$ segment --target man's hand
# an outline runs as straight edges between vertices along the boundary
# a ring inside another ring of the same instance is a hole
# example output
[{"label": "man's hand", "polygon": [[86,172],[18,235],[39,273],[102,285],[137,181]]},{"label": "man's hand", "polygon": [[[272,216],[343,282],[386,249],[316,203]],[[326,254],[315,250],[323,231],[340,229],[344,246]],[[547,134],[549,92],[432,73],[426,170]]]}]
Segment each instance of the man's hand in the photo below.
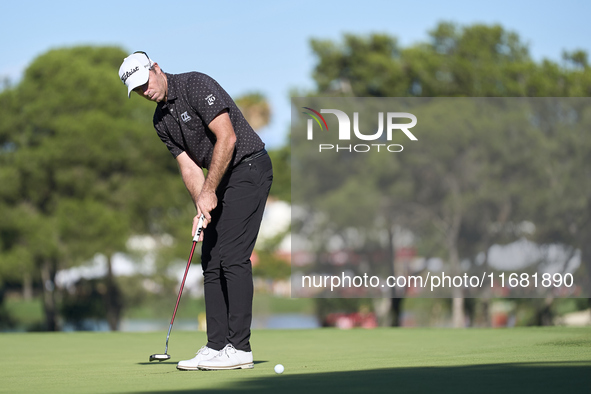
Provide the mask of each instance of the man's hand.
[{"label": "man's hand", "polygon": [[[192,237],[194,237],[196,233],[201,215],[199,214],[197,214],[194,218],[193,220]],[[205,232],[201,231],[198,241],[198,242],[202,242],[204,237],[204,233]],[[206,226],[206,222],[204,219],[203,224],[203,228],[207,227]]]},{"label": "man's hand", "polygon": [[[194,237],[200,215],[203,214],[205,218],[203,225],[204,229],[211,221],[211,211],[217,206],[218,200],[215,192],[231,161],[235,147],[236,140],[236,136],[227,110],[223,110],[209,123],[208,127],[216,137],[210,165],[207,177],[204,177],[202,169],[184,152],[177,157],[183,180],[195,204],[197,210],[197,214],[193,220],[192,236]],[[203,238],[203,232],[200,237],[200,242]]]},{"label": "man's hand", "polygon": [[198,212],[194,219],[193,232],[194,234],[196,227],[196,218],[198,221],[199,215],[203,214],[205,218],[203,225],[203,228],[206,228],[208,223],[211,222],[211,216],[210,212],[217,206],[217,197],[215,193],[211,191],[206,190],[202,190],[197,199],[196,203]]},{"label": "man's hand", "polygon": [[211,216],[210,212],[217,206],[217,197],[215,192],[231,161],[235,149],[236,137],[228,112],[224,110],[210,122],[208,126],[216,138],[212,155],[212,159],[207,176],[204,181],[203,186],[195,202],[198,211],[197,216],[201,214],[205,215],[204,228],[211,222]]}]

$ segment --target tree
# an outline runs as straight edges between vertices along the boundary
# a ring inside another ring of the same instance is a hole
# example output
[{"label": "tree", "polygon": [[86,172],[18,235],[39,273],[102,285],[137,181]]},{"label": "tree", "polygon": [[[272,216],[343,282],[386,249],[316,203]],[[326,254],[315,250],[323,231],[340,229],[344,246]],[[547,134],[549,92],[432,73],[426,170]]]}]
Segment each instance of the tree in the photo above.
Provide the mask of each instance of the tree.
[{"label": "tree", "polygon": [[[274,178],[272,187],[270,192],[270,196],[285,201],[291,201],[290,152],[290,146],[284,146],[269,151],[273,166]],[[236,98],[236,103],[249,123],[257,132],[261,129],[269,124],[271,117],[271,109],[269,104],[265,97],[262,93],[255,92],[242,95]]]},{"label": "tree", "polygon": [[[432,108],[433,119],[422,119],[422,126],[437,125],[437,117],[456,116],[458,127],[443,133],[434,132],[422,137],[430,140],[432,149],[401,154],[392,163],[377,165],[372,160],[360,161],[345,155],[339,159],[340,175],[336,170],[320,185],[301,166],[336,165],[325,163],[300,163],[299,153],[293,152],[294,175],[307,176],[307,186],[327,202],[324,206],[320,201],[316,207],[345,213],[350,209],[351,201],[365,200],[362,211],[366,213],[371,227],[379,220],[391,236],[396,225],[413,230],[419,237],[419,244],[436,245],[446,252],[444,257],[456,268],[461,260],[470,260],[496,242],[507,242],[515,238],[514,226],[525,219],[536,222],[536,228],[555,228],[550,218],[544,218],[531,210],[533,200],[537,200],[534,185],[538,187],[549,172],[541,170],[550,163],[541,163],[552,145],[566,157],[569,153],[558,137],[536,128],[520,117],[521,127],[488,127],[496,133],[487,133],[479,119],[454,115],[452,108]],[[428,42],[401,49],[395,38],[377,34],[366,36],[345,35],[342,44],[326,40],[312,40],[311,45],[318,61],[313,73],[317,96],[372,97],[492,97],[589,95],[591,84],[585,53],[577,52],[564,57],[570,66],[564,68],[548,60],[535,63],[516,33],[506,31],[500,26],[474,25],[460,28],[451,23],[441,23],[432,31]],[[457,294],[454,303],[454,325],[464,326],[463,294]],[[357,189],[346,178],[351,174],[366,174]],[[587,203],[582,199],[570,213],[579,218]],[[586,168],[583,164],[588,155],[581,144],[576,165]],[[330,224],[336,233],[346,230],[340,218]],[[397,198],[380,201],[379,196],[385,190]],[[546,200],[537,206],[538,212],[551,201]],[[587,173],[576,171],[580,183]],[[504,107],[498,109],[510,116],[511,108]],[[479,107],[470,107],[465,111],[478,113]],[[368,222],[357,215],[357,222]],[[588,228],[583,222],[576,229]],[[571,143],[582,138],[572,136]],[[552,137],[553,144],[543,141]]]},{"label": "tree", "polygon": [[0,256],[15,261],[13,271],[17,269],[39,272],[43,285],[46,328],[52,330],[58,329],[54,281],[57,270],[81,264],[99,252],[108,258],[106,306],[109,325],[116,330],[121,307],[118,288],[112,274],[111,258],[115,252],[124,250],[127,238],[133,233],[158,232],[162,218],[156,214],[169,201],[177,202],[182,189],[172,179],[171,173],[178,174],[176,166],[162,147],[155,133],[147,134],[151,127],[152,105],[142,100],[128,100],[116,72],[126,53],[120,49],[108,47],[76,47],[52,50],[40,56],[27,68],[23,80],[16,86],[1,93],[0,98],[3,121],[0,127],[0,159],[2,166],[0,177],[5,181],[0,203],[3,217],[11,217],[10,212],[20,213],[2,226]]},{"label": "tree", "polygon": [[270,192],[271,197],[284,201],[291,202],[291,147],[288,145],[268,151],[273,165],[273,183]]},{"label": "tree", "polygon": [[236,103],[249,123],[255,130],[259,130],[264,127],[269,123],[271,115],[271,109],[265,97],[260,93],[250,93],[248,94],[242,95],[236,99]]}]

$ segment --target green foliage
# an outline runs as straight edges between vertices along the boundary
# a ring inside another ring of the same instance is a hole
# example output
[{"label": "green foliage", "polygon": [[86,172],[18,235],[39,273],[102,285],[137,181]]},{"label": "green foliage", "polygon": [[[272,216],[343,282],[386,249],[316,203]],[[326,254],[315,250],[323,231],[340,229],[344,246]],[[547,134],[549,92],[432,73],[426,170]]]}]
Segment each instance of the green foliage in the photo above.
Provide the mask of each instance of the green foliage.
[{"label": "green foliage", "polygon": [[259,260],[257,265],[253,269],[253,276],[269,279],[288,279],[291,273],[291,266],[284,260],[279,258],[271,251],[265,250],[257,251],[258,258]]},{"label": "green foliage", "polygon": [[4,329],[11,328],[14,324],[13,318],[12,317],[5,305],[4,300],[5,294],[4,290],[1,286],[0,289],[0,329]]},{"label": "green foliage", "polygon": [[0,109],[3,121],[0,125],[0,181],[3,185],[0,196],[0,258],[3,262],[0,277],[15,279],[27,272],[39,278],[38,269],[49,264],[49,274],[53,276],[58,269],[79,265],[98,253],[110,256],[119,251],[124,251],[127,239],[133,234],[177,234],[170,230],[178,227],[178,217],[170,213],[181,210],[189,203],[175,162],[154,133],[152,124],[153,104],[143,100],[127,98],[126,91],[116,73],[126,52],[116,47],[72,47],[52,50],[38,57],[27,69],[23,79],[19,84],[0,93]]},{"label": "green foliage", "polygon": [[341,47],[329,41],[311,39],[311,46],[319,59],[319,63],[314,71],[313,76],[320,92],[340,91],[347,95],[351,95],[359,97],[370,96],[388,96],[393,91],[399,92],[394,96],[403,95],[406,87],[400,84],[404,72],[400,63],[395,61],[400,54],[396,39],[383,35],[374,34],[366,38],[349,35],[344,35],[344,43]]},{"label": "green foliage", "polygon": [[[470,260],[496,243],[509,243],[526,234],[517,229],[519,223],[534,222],[536,233],[528,235],[541,244],[560,243],[582,250],[587,272],[591,272],[591,250],[588,240],[591,235],[591,192],[589,188],[591,148],[587,134],[591,123],[588,107],[584,102],[562,100],[560,106],[530,100],[520,108],[500,97],[574,97],[591,95],[591,76],[586,53],[582,51],[564,52],[563,65],[546,59],[538,63],[530,57],[528,47],[517,34],[497,25],[458,26],[450,23],[441,23],[429,32],[429,41],[402,48],[395,38],[380,34],[361,36],[345,34],[341,42],[313,39],[310,44],[318,61],[312,74],[316,84],[315,96],[372,97],[424,97],[428,115],[421,118],[421,146],[406,145],[403,153],[386,158],[371,153],[360,155],[342,153],[336,156],[309,155],[299,150],[297,136],[293,136],[293,157],[294,197],[331,218],[317,223],[322,228],[310,238],[320,246],[326,244],[327,236],[341,235],[347,244],[361,251],[373,237],[376,244],[382,229],[390,235],[397,226],[412,230],[418,248],[429,257],[437,255],[457,266],[462,259]],[[458,112],[449,101],[430,102],[429,97],[463,97],[498,97],[494,101],[466,100]],[[347,238],[347,229],[352,223],[363,231]],[[443,121],[456,126],[442,131],[439,126]]]},{"label": "green foliage", "polygon": [[271,109],[264,95],[258,92],[253,92],[239,96],[235,101],[246,119],[253,129],[258,130],[264,127],[269,123],[271,115]]},{"label": "green foliage", "polygon": [[[402,49],[398,44],[396,38],[381,34],[362,36],[345,34],[341,44],[327,40],[311,39],[311,46],[318,60],[312,76],[317,83],[317,92],[323,96],[336,95],[363,97],[395,97],[410,96],[431,97],[442,96],[446,97],[461,96],[475,97],[524,96],[579,96],[582,88],[588,94],[587,54],[581,50],[564,54],[564,59],[576,69],[566,72],[553,62],[546,60],[537,65],[531,58],[528,49],[516,33],[505,30],[502,26],[478,24],[462,27],[449,23],[441,23],[429,32],[430,40]],[[581,82],[587,82],[584,86],[568,81],[575,76]]]},{"label": "green foliage", "polygon": [[107,315],[105,299],[105,295],[107,288],[103,280],[90,280],[82,279],[74,287],[64,294],[60,307],[62,317],[68,322],[74,325],[77,330],[83,330],[85,327],[83,322],[87,319],[104,319]]},{"label": "green foliage", "polygon": [[280,148],[268,151],[273,167],[273,183],[270,192],[270,196],[283,201],[291,202],[291,151],[290,146],[287,145]]}]

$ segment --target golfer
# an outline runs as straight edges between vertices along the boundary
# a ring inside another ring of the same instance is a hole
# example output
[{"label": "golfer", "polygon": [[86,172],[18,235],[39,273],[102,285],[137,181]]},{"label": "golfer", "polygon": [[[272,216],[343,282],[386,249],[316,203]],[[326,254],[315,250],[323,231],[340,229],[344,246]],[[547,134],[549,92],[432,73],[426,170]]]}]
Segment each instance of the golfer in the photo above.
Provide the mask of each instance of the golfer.
[{"label": "golfer", "polygon": [[[193,220],[192,236],[194,236],[200,214],[205,216],[202,235],[202,260],[208,341],[193,359],[178,362],[177,368],[181,370],[205,370],[253,368],[253,358],[249,340],[252,315],[253,283],[250,257],[258,234],[263,212],[273,178],[272,164],[260,138],[251,127],[227,92],[211,77],[199,72],[176,74],[166,73],[143,52],[136,52],[125,58],[119,70],[119,76],[128,89],[128,98],[134,92],[157,104],[153,120],[158,135],[178,162],[182,178],[194,202],[197,212]],[[209,170],[205,177],[202,168]]]}]

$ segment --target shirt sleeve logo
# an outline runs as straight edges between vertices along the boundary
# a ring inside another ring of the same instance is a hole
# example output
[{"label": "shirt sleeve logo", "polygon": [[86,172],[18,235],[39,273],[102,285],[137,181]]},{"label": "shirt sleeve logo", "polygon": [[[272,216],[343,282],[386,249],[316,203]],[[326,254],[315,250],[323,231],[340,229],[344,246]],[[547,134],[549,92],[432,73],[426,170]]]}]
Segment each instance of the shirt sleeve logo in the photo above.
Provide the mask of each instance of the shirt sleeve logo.
[{"label": "shirt sleeve logo", "polygon": [[191,117],[189,116],[187,111],[186,111],[181,114],[181,118],[184,123],[186,123],[191,120]]},{"label": "shirt sleeve logo", "polygon": [[209,94],[205,99],[211,107],[211,105],[213,105],[216,99],[214,95],[213,94]]}]

